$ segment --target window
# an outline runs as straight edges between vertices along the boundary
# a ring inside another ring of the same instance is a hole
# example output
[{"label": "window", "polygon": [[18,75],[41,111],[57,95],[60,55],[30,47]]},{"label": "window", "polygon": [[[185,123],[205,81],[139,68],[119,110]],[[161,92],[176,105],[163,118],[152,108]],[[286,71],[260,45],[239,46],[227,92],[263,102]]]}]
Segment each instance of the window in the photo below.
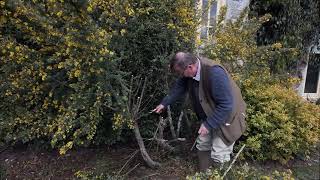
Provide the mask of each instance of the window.
[{"label": "window", "polygon": [[209,2],[208,0],[203,0],[201,10],[202,8],[201,19],[201,27],[200,38],[203,39],[207,39],[210,34],[212,34],[213,29],[214,30],[216,23],[218,14],[218,1],[213,1]]},{"label": "window", "polygon": [[307,65],[305,67],[302,72],[302,81],[299,89],[301,96],[311,101],[316,101],[319,97],[320,99],[320,53],[310,53]]},{"label": "window", "polygon": [[217,19],[220,13],[221,7],[226,6],[227,6],[226,19],[227,20],[236,20],[244,9],[249,6],[250,0],[198,0],[198,6],[199,12],[201,16],[200,32],[199,33],[200,39],[208,39],[209,35],[211,35],[214,31],[218,19]]},{"label": "window", "polygon": [[311,59],[313,63],[308,65],[306,76],[306,80],[305,84],[304,93],[317,93],[319,81],[319,64],[318,66],[315,62],[315,58],[320,59],[320,54],[317,54],[313,55],[313,58],[310,58],[309,62]]}]

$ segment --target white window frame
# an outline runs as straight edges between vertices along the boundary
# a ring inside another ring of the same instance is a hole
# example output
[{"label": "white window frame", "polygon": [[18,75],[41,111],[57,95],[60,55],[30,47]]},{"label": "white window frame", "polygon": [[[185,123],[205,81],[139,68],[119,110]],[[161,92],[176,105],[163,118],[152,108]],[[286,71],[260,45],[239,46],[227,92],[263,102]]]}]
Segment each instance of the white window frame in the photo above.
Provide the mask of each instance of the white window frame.
[{"label": "white window frame", "polygon": [[[232,11],[243,11],[245,7],[249,6],[250,2],[250,0],[197,0],[196,6],[198,13],[198,15],[201,15],[201,17],[200,22],[205,24],[204,25],[200,24],[198,28],[198,39],[204,40],[208,40],[209,36],[209,33],[210,29],[215,28],[212,24],[217,24],[218,20],[219,15],[220,16],[222,7],[230,5],[231,6],[227,8],[226,16],[224,21],[229,20],[233,21],[237,19],[237,15],[232,15]],[[238,7],[232,1],[237,1],[237,3],[247,3]],[[212,9],[213,5],[216,5],[216,9],[215,14],[211,14]],[[202,15],[206,16],[207,21],[203,23]],[[210,21],[212,16],[215,16],[214,22]],[[207,4],[208,7],[203,7],[204,4]],[[204,13],[205,10],[209,10],[205,12]]]},{"label": "white window frame", "polygon": [[[305,89],[306,79],[308,68],[308,64],[310,63],[307,63],[307,64],[302,71],[302,81],[299,88],[299,93],[303,98],[312,101],[316,101],[319,97],[320,99],[320,72],[318,74],[317,90],[316,93],[304,93]],[[315,49],[317,48],[310,48],[310,50],[309,52],[311,53],[320,55],[320,51],[316,51]],[[308,61],[309,59],[310,55],[309,57],[308,55]],[[318,70],[320,71],[320,69]]]},{"label": "white window frame", "polygon": [[[209,29],[214,27],[210,26],[211,22],[210,20],[212,15],[211,13],[211,9],[213,5],[213,3],[217,3],[217,8],[215,16],[216,16],[215,21],[216,21],[215,24],[217,23],[218,19],[217,17],[219,16],[221,7],[226,6],[226,0],[213,0],[211,1],[213,2],[209,3],[208,12],[206,12],[207,20],[207,22],[205,22],[205,25],[201,25],[201,23],[198,28],[198,39],[205,40],[207,40],[209,36]],[[203,11],[207,8],[203,9],[204,0],[198,0],[197,7],[200,15],[201,13],[201,16],[204,12]],[[204,36],[200,38],[200,37],[203,32],[203,30],[205,31]],[[200,20],[201,22],[202,20],[202,16]],[[206,0],[209,1],[211,0]]]}]

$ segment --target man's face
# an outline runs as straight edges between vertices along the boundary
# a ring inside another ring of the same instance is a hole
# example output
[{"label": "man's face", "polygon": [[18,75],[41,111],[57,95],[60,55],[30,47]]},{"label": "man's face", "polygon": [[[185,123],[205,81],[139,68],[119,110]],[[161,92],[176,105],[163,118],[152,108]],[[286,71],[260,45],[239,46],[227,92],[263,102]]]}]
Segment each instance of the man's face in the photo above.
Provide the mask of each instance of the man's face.
[{"label": "man's face", "polygon": [[195,64],[191,64],[189,65],[185,68],[175,67],[175,73],[181,77],[191,77],[191,78],[195,76],[197,72],[197,65]]}]

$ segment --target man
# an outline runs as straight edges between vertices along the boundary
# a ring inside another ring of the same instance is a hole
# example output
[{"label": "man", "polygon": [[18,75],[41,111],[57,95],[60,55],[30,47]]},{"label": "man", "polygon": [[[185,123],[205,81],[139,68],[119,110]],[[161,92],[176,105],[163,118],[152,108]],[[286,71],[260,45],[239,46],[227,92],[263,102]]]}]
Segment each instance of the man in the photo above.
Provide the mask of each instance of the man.
[{"label": "man", "polygon": [[233,150],[234,143],[241,135],[244,131],[246,126],[245,119],[245,103],[242,98],[240,90],[223,66],[213,61],[206,58],[199,58],[190,53],[184,52],[179,52],[173,56],[170,62],[170,69],[180,76],[173,87],[170,92],[153,111],[160,114],[166,107],[174,102],[181,97],[183,97],[186,92],[189,92],[192,104],[197,117],[202,121],[202,123],[198,131],[199,135],[197,139],[197,143],[196,147],[199,160],[199,167],[202,172],[209,168],[211,166],[219,166],[224,163],[230,161],[230,156]]}]

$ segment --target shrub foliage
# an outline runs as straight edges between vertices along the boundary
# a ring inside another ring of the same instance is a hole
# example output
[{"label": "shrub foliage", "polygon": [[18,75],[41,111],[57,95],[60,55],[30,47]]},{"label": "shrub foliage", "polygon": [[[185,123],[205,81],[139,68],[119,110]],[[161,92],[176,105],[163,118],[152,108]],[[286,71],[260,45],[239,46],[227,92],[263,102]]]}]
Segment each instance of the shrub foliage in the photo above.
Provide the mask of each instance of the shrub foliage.
[{"label": "shrub foliage", "polygon": [[116,67],[117,61],[108,46],[111,34],[97,24],[85,8],[78,4],[50,1],[46,2],[38,1],[1,1],[1,50],[1,115],[1,137],[7,142],[28,142],[35,139],[44,138],[50,140],[53,147],[62,146],[61,153],[75,144],[83,145],[89,143],[94,137],[99,122],[107,111],[119,108],[126,89],[120,72]]},{"label": "shrub foliage", "polygon": [[283,46],[281,42],[263,46],[257,46],[256,39],[256,33],[261,24],[269,20],[271,16],[267,15],[259,19],[253,18],[244,21],[244,16],[240,17],[237,22],[226,22],[223,24],[219,24],[211,41],[213,44],[209,43],[204,52],[209,57],[220,61],[225,64],[230,70],[240,86],[246,102],[248,106],[247,115],[248,129],[244,136],[240,141],[246,144],[245,154],[249,159],[260,160],[276,160],[284,163],[298,155],[308,155],[310,149],[318,142],[320,111],[320,107],[307,102],[297,95],[293,88],[299,83],[296,79],[289,77],[286,70],[286,65],[294,62],[299,53],[299,49],[289,48]]},{"label": "shrub foliage", "polygon": [[[194,10],[194,0],[127,0],[123,1],[115,0],[70,1],[56,0],[45,1],[39,0],[26,1],[18,0],[0,0],[0,123],[0,143],[10,143],[39,141],[50,142],[51,146],[60,148],[60,153],[64,154],[67,150],[75,146],[84,146],[93,143],[102,143],[111,144],[120,139],[126,139],[122,130],[132,127],[127,108],[130,80],[148,76],[149,81],[145,91],[145,96],[150,102],[144,106],[151,109],[166,92],[166,85],[170,80],[167,75],[167,58],[177,50],[193,50],[195,33],[197,25]],[[319,107],[304,101],[291,89],[295,81],[285,75],[288,65],[292,64],[299,54],[298,49],[286,47],[281,42],[257,47],[256,34],[262,23],[269,21],[270,16],[264,16],[259,19],[252,18],[245,20],[244,14],[234,23],[219,21],[217,29],[203,51],[205,55],[226,64],[241,87],[248,106],[248,130],[241,141],[247,144],[245,155],[251,158],[262,160],[270,159],[285,162],[299,154],[307,155],[309,150],[318,140],[320,112]],[[156,125],[152,116],[143,114],[138,123],[143,123],[142,136],[152,135]]]},{"label": "shrub foliage", "polygon": [[[109,1],[70,1],[56,0],[44,1],[40,0],[26,1],[0,0],[0,45],[1,49],[0,54],[0,142],[11,143],[37,141],[41,139],[51,143],[52,147],[59,147],[62,154],[67,150],[76,145],[87,145],[94,142],[112,143],[118,139],[119,129],[126,125],[130,127],[130,121],[125,120],[125,105],[127,101],[129,75],[135,75],[140,74],[147,77],[154,70],[163,68],[165,58],[171,53],[182,46],[182,41],[186,44],[192,42],[192,33],[195,25],[192,21],[193,9],[192,1],[159,1],[155,0],[139,1],[130,0],[122,1],[113,0]],[[154,86],[150,91],[157,90],[158,86]],[[163,83],[165,78],[161,77],[159,82]],[[116,126],[120,128],[111,128]]]},{"label": "shrub foliage", "polygon": [[305,101],[294,91],[290,85],[294,80],[290,79],[287,81],[275,81],[273,77],[268,73],[257,72],[243,81],[242,87],[244,95],[248,104],[247,119],[249,125],[245,136],[247,137],[245,141],[249,148],[245,153],[248,157],[260,160],[276,160],[282,163],[286,163],[288,160],[292,159],[297,155],[301,155],[307,157],[310,151],[318,141],[320,112],[319,106]]}]

